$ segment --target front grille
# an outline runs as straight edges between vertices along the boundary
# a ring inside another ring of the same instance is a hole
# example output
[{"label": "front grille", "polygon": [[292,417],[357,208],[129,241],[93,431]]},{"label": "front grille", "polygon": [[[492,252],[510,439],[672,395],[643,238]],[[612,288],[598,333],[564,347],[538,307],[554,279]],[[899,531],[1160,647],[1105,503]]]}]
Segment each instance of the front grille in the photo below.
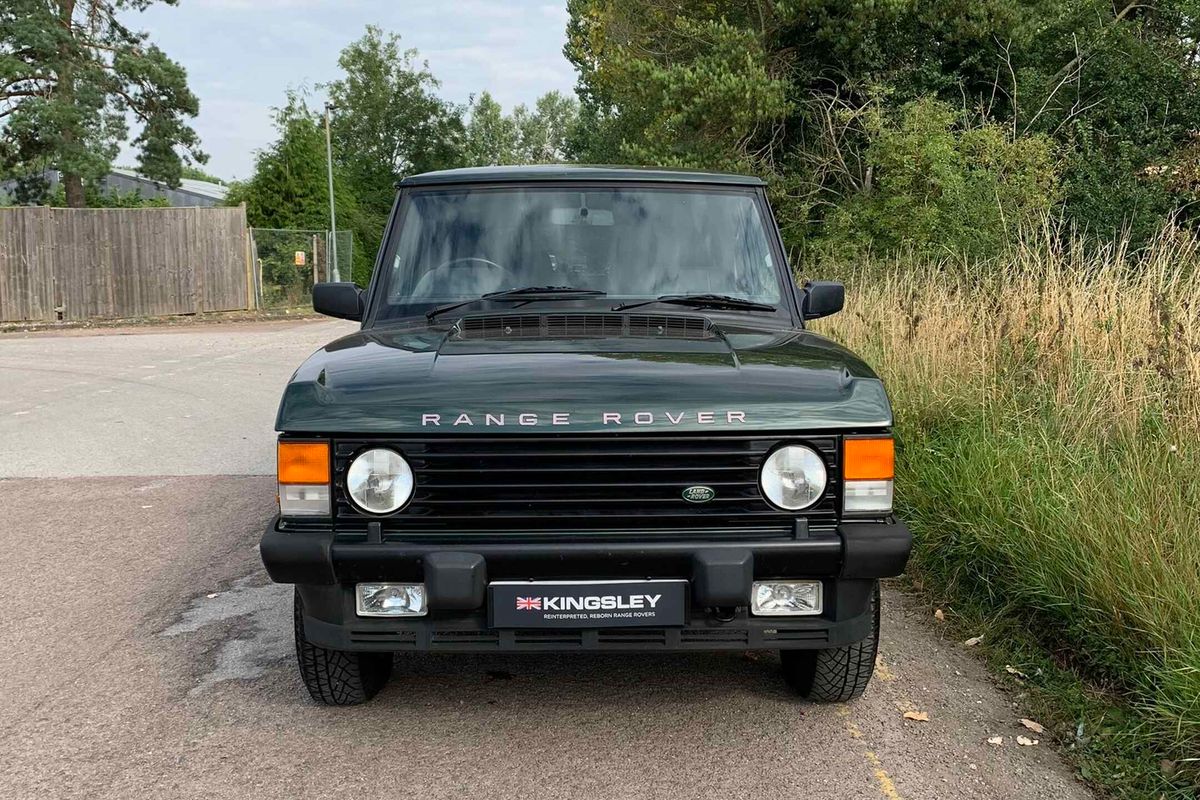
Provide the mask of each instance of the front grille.
[{"label": "front grille", "polygon": [[[823,499],[802,514],[816,529],[834,526],[841,493],[838,437],[832,436],[793,438],[741,435],[696,436],[626,435],[615,436],[435,437],[420,439],[357,438],[335,440],[335,526],[340,533],[364,533],[369,520],[381,519],[384,534],[423,535],[489,534],[504,537],[533,537],[563,534],[717,537],[791,535],[795,516],[771,507],[762,497],[758,485],[759,468],[765,456],[781,442],[808,444],[823,456],[831,482]],[[408,506],[392,516],[378,518],[360,513],[347,500],[344,479],[350,460],[363,449],[384,445],[395,448],[407,458],[415,473],[415,493]],[[716,494],[708,503],[691,503],[683,499],[684,489],[695,486],[709,486]]]}]

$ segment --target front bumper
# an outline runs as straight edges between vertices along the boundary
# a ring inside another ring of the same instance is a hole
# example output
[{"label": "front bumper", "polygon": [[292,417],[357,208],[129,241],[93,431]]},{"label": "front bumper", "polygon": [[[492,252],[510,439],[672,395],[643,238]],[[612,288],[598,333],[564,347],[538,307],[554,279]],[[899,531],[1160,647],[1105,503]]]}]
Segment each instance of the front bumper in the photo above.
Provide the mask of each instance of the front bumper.
[{"label": "front bumper", "polygon": [[[278,530],[278,519],[272,521],[261,542],[261,556],[270,576],[275,582],[296,584],[303,601],[305,632],[312,643],[338,650],[696,650],[766,648],[777,649],[834,647],[860,640],[870,634],[869,600],[874,580],[900,574],[911,550],[911,534],[902,522],[844,522],[834,531],[781,539],[741,540],[458,542],[453,544],[387,541],[375,542],[337,542],[331,532]],[[687,624],[681,628],[648,628],[501,630],[487,627],[486,589],[490,580],[638,579],[647,578],[687,578],[691,595]],[[753,580],[773,578],[822,579],[826,601],[822,615],[809,617],[753,617],[746,610]],[[355,612],[353,584],[368,581],[425,582],[430,614],[417,618],[361,618]]]}]

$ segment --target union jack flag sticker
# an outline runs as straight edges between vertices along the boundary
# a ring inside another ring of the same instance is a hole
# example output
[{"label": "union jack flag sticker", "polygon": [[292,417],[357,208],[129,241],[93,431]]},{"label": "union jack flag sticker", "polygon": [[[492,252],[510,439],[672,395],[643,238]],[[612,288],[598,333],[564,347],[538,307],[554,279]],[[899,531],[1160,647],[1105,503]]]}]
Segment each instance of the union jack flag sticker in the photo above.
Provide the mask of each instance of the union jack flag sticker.
[{"label": "union jack flag sticker", "polygon": [[516,610],[542,610],[542,603],[541,598],[529,597],[518,597],[516,601]]}]

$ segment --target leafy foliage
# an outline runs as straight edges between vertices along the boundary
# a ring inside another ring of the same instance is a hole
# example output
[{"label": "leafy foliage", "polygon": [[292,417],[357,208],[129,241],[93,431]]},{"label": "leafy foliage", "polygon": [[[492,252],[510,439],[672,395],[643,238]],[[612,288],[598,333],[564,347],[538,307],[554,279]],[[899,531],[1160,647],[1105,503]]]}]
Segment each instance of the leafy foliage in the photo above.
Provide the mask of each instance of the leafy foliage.
[{"label": "leafy foliage", "polygon": [[229,184],[227,181],[193,165],[184,165],[181,170],[180,177],[184,179],[200,180],[224,186]]},{"label": "leafy foliage", "polygon": [[[90,208],[163,208],[170,207],[170,201],[164,197],[144,197],[136,190],[124,192],[116,191],[104,191],[92,186],[85,186],[85,194],[86,206]],[[48,195],[44,200],[44,204],[54,207],[67,207],[65,188],[60,182]]]},{"label": "leafy foliage", "polygon": [[[324,231],[330,228],[324,133],[320,120],[298,95],[290,95],[287,104],[276,112],[276,122],[279,138],[273,145],[258,154],[252,179],[232,185],[225,202],[230,205],[246,204],[248,222],[254,227],[308,231]],[[259,250],[263,261],[264,283],[287,288],[300,285],[302,278],[291,263],[292,251],[310,249],[305,236],[301,234],[295,241],[287,240],[266,256]],[[334,194],[341,226],[353,229],[361,220],[357,199],[348,189],[339,168],[334,174]],[[353,264],[356,279],[369,278],[370,264]]]},{"label": "leafy foliage", "polygon": [[[343,76],[323,86],[330,98],[330,138],[334,163],[335,195],[339,228],[354,231],[353,277],[360,284],[367,283],[395,193],[395,183],[406,175],[432,170],[474,165],[555,162],[567,159],[570,138],[578,123],[578,102],[555,91],[539,97],[532,110],[520,104],[507,116],[488,92],[482,92],[466,109],[438,98],[438,82],[415,50],[402,50],[400,38],[372,26],[342,51],[339,61]],[[302,99],[293,94],[277,117],[280,138],[259,155],[252,179],[233,185],[227,203],[246,202],[249,220],[254,227],[324,229],[329,228],[323,120],[308,109]],[[267,280],[283,280],[295,272],[287,265]]]},{"label": "leafy foliage", "polygon": [[471,104],[463,150],[464,165],[481,166],[515,163],[518,146],[519,132],[514,120],[504,116],[501,105],[485,90]]},{"label": "leafy foliage", "polygon": [[394,183],[405,175],[455,165],[462,138],[461,110],[436,96],[439,85],[425,62],[418,62],[417,50],[401,50],[400,37],[369,25],[365,34],[342,51],[338,61],[344,76],[325,85],[332,106],[331,131],[335,160],[363,206],[375,213],[387,214],[394,197]]},{"label": "leafy foliage", "polygon": [[[364,35],[344,48],[338,60],[344,76],[323,86],[332,104],[330,124],[332,149],[338,175],[352,191],[355,207],[344,206],[339,195],[338,204],[339,226],[352,228],[360,246],[355,248],[354,272],[360,280],[369,277],[372,258],[380,243],[382,231],[395,195],[395,183],[406,174],[455,166],[462,146],[463,128],[460,109],[436,96],[439,83],[414,49],[402,50],[400,37],[369,25]],[[319,164],[325,163],[323,141]]]},{"label": "leafy foliage", "polygon": [[501,105],[485,90],[470,105],[461,157],[461,166],[556,163],[567,159],[568,141],[577,123],[578,103],[554,90],[539,97],[532,111],[522,104],[513,109],[510,115],[504,115]]},{"label": "leafy foliage", "polygon": [[948,104],[926,98],[909,103],[893,113],[875,106],[865,121],[867,143],[862,157],[878,179],[830,212],[821,246],[845,254],[873,248],[889,251],[908,249],[927,254],[951,253],[970,258],[986,258],[1001,252],[1021,230],[1036,222],[1055,202],[1058,176],[1053,143],[1041,134],[1012,139],[1004,128],[994,123],[966,125]]},{"label": "leafy foliage", "polygon": [[584,160],[600,163],[623,162],[736,169],[753,165],[771,172],[776,123],[792,113],[788,82],[769,57],[761,29],[751,20],[753,2],[716,4],[692,0],[679,3],[663,0],[570,0],[566,54],[579,71],[578,89],[587,123],[573,143]]},{"label": "leafy foliage", "polygon": [[[993,252],[1005,236],[993,223],[1003,217],[1009,240],[1016,229],[1010,211],[1060,208],[1078,228],[1103,239],[1129,228],[1136,243],[1145,240],[1171,214],[1196,215],[1195,193],[1181,180],[1196,164],[1191,132],[1200,129],[1200,61],[1195,57],[1200,6],[1193,0],[1110,3],[1106,0],[1009,0],[855,3],[819,0],[569,0],[567,56],[578,69],[582,125],[572,143],[582,160],[670,164],[754,171],[769,179],[790,242],[804,246],[831,234],[889,250],[910,243],[948,247],[970,257]],[[982,206],[970,200],[955,218],[951,197],[961,191],[982,199],[989,184],[1000,190],[983,243],[964,243],[959,232],[973,225]],[[893,229],[880,214],[932,191],[944,200],[906,213]],[[928,160],[929,175],[915,176],[904,161],[886,157],[902,144]],[[958,112],[950,128],[931,117],[935,99]],[[895,186],[914,179],[927,185],[897,192]],[[874,221],[847,220],[851,213],[874,213]],[[983,148],[984,166],[966,166]]]},{"label": "leafy foliage", "polygon": [[144,10],[153,0],[9,0],[0,7],[0,117],[5,123],[0,142],[0,174],[36,179],[47,167],[61,170],[68,204],[76,207],[85,204],[84,181],[96,181],[106,173],[121,144],[130,136],[125,116],[131,115],[141,127],[133,141],[139,150],[138,172],[171,186],[178,186],[185,158],[203,163],[207,158],[200,150],[198,137],[185,121],[198,113],[198,102],[187,86],[185,71],[142,33],[131,30],[122,21],[128,12]]},{"label": "leafy foliage", "polygon": [[[277,228],[326,229],[330,227],[325,158],[325,140],[319,119],[298,95],[292,94],[284,107],[277,110],[275,123],[280,139],[257,155],[253,177],[246,182],[234,184],[226,201],[232,205],[245,202],[253,226]],[[338,208],[355,205],[354,197],[345,187],[340,174],[335,174],[335,196]]]}]

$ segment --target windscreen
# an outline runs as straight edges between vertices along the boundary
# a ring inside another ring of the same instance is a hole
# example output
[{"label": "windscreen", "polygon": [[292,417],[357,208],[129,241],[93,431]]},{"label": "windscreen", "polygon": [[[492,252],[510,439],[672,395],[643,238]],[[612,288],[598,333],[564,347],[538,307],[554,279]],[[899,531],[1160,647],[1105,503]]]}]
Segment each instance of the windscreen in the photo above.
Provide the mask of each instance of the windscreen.
[{"label": "windscreen", "polygon": [[604,302],[648,299],[664,295],[716,293],[774,305],[780,303],[781,289],[768,238],[768,229],[754,194],[743,190],[616,188],[589,187],[579,190],[540,188],[462,189],[414,192],[407,197],[397,248],[385,282],[379,318],[406,317],[439,305],[477,298],[486,293],[522,287],[549,286],[596,290],[606,293]]}]

